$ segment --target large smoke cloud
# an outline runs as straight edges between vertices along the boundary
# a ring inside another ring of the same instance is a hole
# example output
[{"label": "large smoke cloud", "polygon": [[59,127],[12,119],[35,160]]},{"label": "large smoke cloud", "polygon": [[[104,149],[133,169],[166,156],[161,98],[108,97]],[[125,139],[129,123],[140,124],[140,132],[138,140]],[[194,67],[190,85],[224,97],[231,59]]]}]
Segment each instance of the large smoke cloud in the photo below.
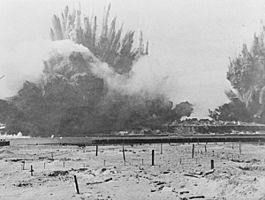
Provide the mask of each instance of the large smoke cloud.
[{"label": "large smoke cloud", "polygon": [[[135,62],[129,72],[124,74],[119,74],[110,66],[106,63],[99,60],[89,49],[70,40],[60,40],[58,41],[40,41],[32,45],[22,45],[18,47],[14,53],[8,56],[4,59],[11,62],[3,62],[1,66],[6,77],[3,81],[8,82],[12,81],[12,87],[7,87],[12,95],[11,102],[18,110],[21,114],[15,116],[20,125],[15,125],[15,130],[22,131],[32,135],[43,135],[55,134],[60,135],[87,134],[87,131],[93,132],[150,127],[157,128],[166,123],[171,122],[185,115],[189,116],[192,111],[191,105],[187,103],[181,104],[179,108],[174,108],[173,104],[170,100],[170,96],[171,88],[169,80],[170,75],[163,71],[161,67],[152,59],[147,56],[142,57]],[[24,116],[22,120],[20,116]]]},{"label": "large smoke cloud", "polygon": [[130,94],[130,95],[139,93],[153,95],[153,96],[160,95],[169,96],[172,91],[168,81],[169,74],[163,70],[155,60],[147,56],[142,58],[134,64],[130,73],[125,75],[121,75],[117,73],[109,66],[105,63],[99,61],[90,51],[90,50],[83,46],[75,43],[69,40],[53,41],[40,40],[38,41],[21,43],[12,51],[6,52],[5,50],[4,56],[0,61],[1,75],[5,76],[1,83],[2,93],[0,93],[1,97],[5,97],[15,95],[22,86],[23,82],[27,80],[28,81],[37,82],[40,78],[43,72],[44,66],[44,61],[50,60],[49,58],[57,56],[64,56],[68,57],[71,53],[76,52],[82,53],[84,58],[93,57],[93,65],[92,72],[98,77],[104,79],[110,89],[125,94]]}]

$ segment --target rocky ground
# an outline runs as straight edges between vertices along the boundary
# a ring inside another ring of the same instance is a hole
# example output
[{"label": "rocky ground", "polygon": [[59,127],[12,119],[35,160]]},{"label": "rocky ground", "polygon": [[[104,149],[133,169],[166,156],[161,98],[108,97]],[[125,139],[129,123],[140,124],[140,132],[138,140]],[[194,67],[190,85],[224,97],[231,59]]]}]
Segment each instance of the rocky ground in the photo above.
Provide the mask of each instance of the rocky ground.
[{"label": "rocky ground", "polygon": [[[213,199],[250,200],[265,199],[265,148],[262,144],[213,143],[209,144],[194,144],[194,155],[192,159],[192,144],[163,144],[161,149],[161,144],[143,145],[124,146],[125,162],[121,145],[113,146],[99,146],[97,157],[95,146],[90,146],[83,148],[75,146],[18,145],[0,148],[0,199],[6,200],[13,199],[33,200],[50,199],[56,200],[79,199],[83,200],[87,199],[100,200],[106,199],[121,200],[130,200],[139,199],[144,200],[179,199]],[[77,195],[74,178],[76,174],[80,194]],[[154,161],[154,166],[152,166],[152,150],[155,150]],[[211,171],[211,160],[214,160],[214,169]],[[34,170],[31,172],[31,165]]]}]

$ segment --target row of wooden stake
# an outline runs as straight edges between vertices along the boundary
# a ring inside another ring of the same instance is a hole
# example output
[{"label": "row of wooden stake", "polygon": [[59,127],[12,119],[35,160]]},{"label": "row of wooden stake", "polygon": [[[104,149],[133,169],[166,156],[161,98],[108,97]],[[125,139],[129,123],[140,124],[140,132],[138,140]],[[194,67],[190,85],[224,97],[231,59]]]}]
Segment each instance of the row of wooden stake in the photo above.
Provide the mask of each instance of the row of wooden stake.
[{"label": "row of wooden stake", "polygon": [[[77,194],[80,194],[79,189],[78,183],[76,175],[74,175],[74,178],[76,190]],[[126,162],[125,151],[124,144],[122,147],[123,157],[124,163]],[[154,160],[155,150],[152,150],[152,166],[156,165],[155,164]],[[193,143],[192,148],[192,159],[194,156],[194,152],[195,146]],[[30,171],[32,177],[33,175],[34,170],[32,165],[31,164],[31,168]],[[211,169],[214,169],[214,160],[211,160]],[[26,161],[22,162],[22,170],[26,169],[25,168],[25,162]],[[96,156],[98,156],[98,145],[96,145]],[[162,143],[161,145],[161,155],[162,153]],[[63,162],[63,166],[65,167],[65,162]],[[206,144],[205,147],[205,152],[207,151],[206,148]],[[180,165],[181,163],[181,157],[180,159]],[[105,165],[105,159],[104,161],[104,167]],[[44,170],[45,168],[45,162],[44,164]],[[143,158],[142,160],[142,165],[143,163]],[[53,154],[52,157],[53,159]],[[241,149],[241,146],[240,147]],[[197,163],[197,160],[196,161]]]},{"label": "row of wooden stake", "polygon": [[[152,150],[151,159],[151,165],[154,166],[155,164],[155,150]],[[126,163],[126,159],[125,152],[124,143],[122,146],[122,151],[124,164]],[[195,145],[193,143],[192,145],[192,158],[194,158],[195,149]],[[98,156],[98,145],[96,145],[96,156]],[[162,148],[162,142],[161,145],[161,149],[160,153],[162,154],[163,153]],[[207,152],[207,147],[205,144],[205,152]],[[106,163],[106,160],[104,160],[104,167]],[[181,157],[180,159],[180,165],[182,162]],[[196,165],[197,163],[197,157],[196,159]],[[143,158],[142,160],[142,166],[143,164]]]},{"label": "row of wooden stake", "polygon": [[[123,143],[122,148],[123,158],[124,164],[126,163],[126,159],[125,152],[124,144]],[[154,158],[155,152],[156,151],[152,150],[152,161],[151,163],[153,167],[155,165]],[[192,144],[192,158],[194,158],[195,148],[195,144]],[[21,169],[24,170],[25,168],[25,161],[23,161],[22,164]],[[33,167],[31,164],[31,171],[30,169],[31,175],[33,175],[34,169],[33,171]],[[241,144],[239,141],[239,152],[241,155]],[[98,156],[98,145],[96,145],[96,156]],[[205,143],[204,148],[205,148],[205,152],[207,152],[207,146]],[[161,144],[161,149],[160,153],[163,154],[162,146],[162,142]],[[106,165],[106,161],[104,159],[104,166]],[[63,167],[65,167],[65,163],[63,160]],[[181,157],[180,159],[180,165],[182,162]],[[51,153],[52,158],[53,160],[53,153]],[[45,161],[44,163],[44,170],[45,168]],[[143,158],[142,160],[142,166],[143,164]],[[234,147],[233,145],[232,148]],[[197,159],[196,162],[197,164]],[[85,165],[84,166],[85,168]]]},{"label": "row of wooden stake", "polygon": [[[126,163],[125,151],[124,144],[122,144],[122,148],[123,158],[124,163]],[[192,158],[194,158],[195,150],[195,144],[192,144]],[[242,152],[241,146],[241,142],[239,142],[239,154],[243,153]],[[161,142],[161,146],[160,150],[161,148],[160,154],[163,154],[163,147]],[[205,154],[207,151],[207,144],[205,144],[204,146]],[[96,145],[96,156],[98,156],[98,145]],[[153,156],[154,158],[153,151],[155,150],[152,150],[152,166],[154,162],[153,161]],[[233,145],[232,148],[234,147]]]}]

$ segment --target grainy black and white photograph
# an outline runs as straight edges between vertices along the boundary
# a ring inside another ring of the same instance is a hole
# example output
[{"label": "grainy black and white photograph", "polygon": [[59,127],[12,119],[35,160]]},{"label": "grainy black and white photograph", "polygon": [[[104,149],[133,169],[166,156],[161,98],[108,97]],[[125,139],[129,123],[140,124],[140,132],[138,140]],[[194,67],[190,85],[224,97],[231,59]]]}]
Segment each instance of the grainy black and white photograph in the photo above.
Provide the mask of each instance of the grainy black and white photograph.
[{"label": "grainy black and white photograph", "polygon": [[88,0],[0,0],[0,200],[186,200],[265,200],[265,0]]}]

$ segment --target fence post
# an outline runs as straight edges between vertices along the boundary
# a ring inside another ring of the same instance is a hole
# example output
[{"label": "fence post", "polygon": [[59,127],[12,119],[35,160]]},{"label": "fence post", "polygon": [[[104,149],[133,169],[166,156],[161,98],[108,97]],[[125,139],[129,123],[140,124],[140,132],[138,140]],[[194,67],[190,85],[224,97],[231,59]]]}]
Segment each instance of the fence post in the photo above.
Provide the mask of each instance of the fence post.
[{"label": "fence post", "polygon": [[24,170],[25,169],[25,165],[26,161],[24,160],[22,169]]},{"label": "fence post", "polygon": [[31,164],[31,171],[30,169],[31,175],[32,177],[33,175],[33,171],[34,173],[33,166]]},{"label": "fence post", "polygon": [[154,150],[152,150],[152,166],[154,166]]},{"label": "fence post", "polygon": [[214,160],[211,160],[211,169],[214,169]]},{"label": "fence post", "polygon": [[24,170],[25,168],[25,161],[26,160],[22,161],[21,166],[21,170]]},{"label": "fence post", "polygon": [[76,175],[74,175],[74,177],[76,189],[77,194],[81,194],[79,192],[79,189]]},{"label": "fence post", "polygon": [[194,148],[195,148],[194,144],[192,144],[192,158],[194,158]]},{"label": "fence post", "polygon": [[98,145],[96,145],[96,156],[98,156]]},{"label": "fence post", "polygon": [[124,166],[126,162],[125,152],[124,145],[124,144],[123,142],[122,149],[123,154]]}]

